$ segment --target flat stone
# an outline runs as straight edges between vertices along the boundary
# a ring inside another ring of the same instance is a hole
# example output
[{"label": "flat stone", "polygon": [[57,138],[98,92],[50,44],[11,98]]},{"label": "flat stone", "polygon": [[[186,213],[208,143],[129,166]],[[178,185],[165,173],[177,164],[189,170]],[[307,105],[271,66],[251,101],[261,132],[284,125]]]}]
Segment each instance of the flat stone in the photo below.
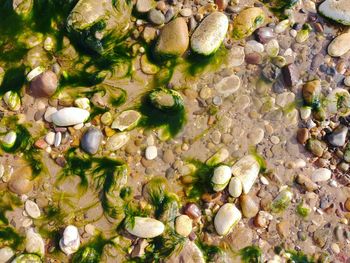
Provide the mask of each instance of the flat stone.
[{"label": "flat stone", "polygon": [[346,54],[350,49],[350,33],[345,33],[338,36],[332,41],[328,47],[328,54],[333,57],[340,57]]},{"label": "flat stone", "polygon": [[347,0],[325,0],[319,7],[319,12],[326,17],[339,23],[345,25],[350,25],[350,2]]},{"label": "flat stone", "polygon": [[153,0],[138,0],[136,4],[136,8],[137,12],[141,13],[145,13],[152,9],[153,8],[155,4]]},{"label": "flat stone", "polygon": [[306,147],[308,150],[316,156],[319,157],[321,157],[327,148],[327,146],[325,142],[317,140],[318,139],[309,139],[307,142]]},{"label": "flat stone", "polygon": [[328,181],[331,177],[332,174],[330,170],[326,168],[318,168],[320,169],[316,169],[312,174],[311,178],[313,182],[321,182]]},{"label": "flat stone", "polygon": [[156,25],[160,25],[164,24],[165,21],[165,17],[161,11],[155,9],[151,9],[148,13],[148,17],[149,21]]},{"label": "flat stone", "polygon": [[34,202],[30,200],[27,200],[25,203],[25,210],[30,217],[34,219],[36,219],[40,217],[41,215],[40,209],[39,209],[38,205]]},{"label": "flat stone", "polygon": [[290,64],[288,65],[287,65],[282,68],[282,71],[284,82],[288,87],[292,87],[296,85],[298,83],[300,76],[299,71],[296,65],[294,64]]},{"label": "flat stone", "polygon": [[37,76],[31,81],[30,85],[30,89],[31,95],[35,96],[36,97],[49,97],[53,95],[55,93],[58,86],[58,80],[57,76],[54,72],[50,71],[47,71]]}]

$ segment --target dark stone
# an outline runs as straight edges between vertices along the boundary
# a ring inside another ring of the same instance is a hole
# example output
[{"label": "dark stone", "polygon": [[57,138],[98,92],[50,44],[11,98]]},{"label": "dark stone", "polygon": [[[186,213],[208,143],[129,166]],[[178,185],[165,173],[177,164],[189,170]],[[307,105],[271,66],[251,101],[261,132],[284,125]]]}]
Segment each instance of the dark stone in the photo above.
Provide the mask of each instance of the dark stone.
[{"label": "dark stone", "polygon": [[268,27],[264,27],[257,29],[255,34],[256,36],[256,40],[261,43],[265,44],[266,43],[270,40],[275,38],[276,36],[272,28]]},{"label": "dark stone", "polygon": [[81,142],[81,148],[86,152],[92,154],[96,154],[98,150],[101,143],[102,139],[103,136],[101,131],[98,129],[94,127],[90,127],[84,134],[82,137]]},{"label": "dark stone", "polygon": [[201,217],[201,211],[199,207],[194,203],[190,203],[186,204],[186,205],[184,209],[184,213],[190,217],[190,218],[195,219],[199,219],[197,218]]},{"label": "dark stone", "polygon": [[250,64],[259,65],[262,63],[262,57],[259,53],[255,52],[248,54],[245,56],[245,59],[246,63]]},{"label": "dark stone", "polygon": [[288,87],[292,87],[296,85],[298,83],[300,76],[299,71],[296,65],[294,64],[290,64],[288,65],[287,65],[282,68],[282,71],[284,82]]},{"label": "dark stone", "polygon": [[53,95],[56,91],[58,84],[58,79],[55,73],[51,71],[46,71],[39,75],[34,78],[33,79],[30,84],[30,90],[31,94],[35,97],[49,97]]}]

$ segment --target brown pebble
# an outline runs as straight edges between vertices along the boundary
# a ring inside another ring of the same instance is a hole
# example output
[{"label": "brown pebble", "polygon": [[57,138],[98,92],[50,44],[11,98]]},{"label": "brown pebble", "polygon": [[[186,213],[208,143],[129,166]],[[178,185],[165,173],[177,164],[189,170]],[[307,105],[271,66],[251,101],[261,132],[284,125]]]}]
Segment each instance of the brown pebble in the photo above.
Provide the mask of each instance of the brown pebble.
[{"label": "brown pebble", "polygon": [[246,63],[256,65],[260,65],[262,62],[262,57],[259,53],[255,52],[253,52],[251,53],[246,55],[245,58]]},{"label": "brown pebble", "polygon": [[43,109],[36,111],[36,113],[34,115],[34,120],[37,121],[41,120],[44,115],[45,111],[45,109]]},{"label": "brown pebble", "polygon": [[291,64],[284,66],[282,69],[282,71],[284,82],[288,87],[292,87],[296,85],[298,82],[300,78],[299,70],[295,64]]},{"label": "brown pebble", "polygon": [[218,10],[220,11],[225,10],[228,5],[228,1],[226,0],[216,0],[214,1],[217,6],[218,6]]},{"label": "brown pebble", "polygon": [[39,140],[35,141],[34,146],[39,149],[43,149],[47,147],[48,145],[45,141],[44,139],[37,139]]},{"label": "brown pebble", "polygon": [[186,204],[186,205],[184,209],[184,213],[190,217],[192,219],[199,219],[197,218],[201,217],[201,211],[198,206],[194,203],[190,203]]},{"label": "brown pebble", "polygon": [[277,224],[277,230],[279,234],[282,238],[287,238],[291,235],[289,235],[290,229],[290,222],[286,220],[284,220]]},{"label": "brown pebble", "polygon": [[165,150],[163,154],[163,161],[166,163],[171,164],[175,161],[175,157],[173,151],[169,149],[167,150]]},{"label": "brown pebble", "polygon": [[297,135],[297,139],[300,144],[305,144],[306,142],[309,138],[310,137],[308,129],[304,128],[300,128],[299,130],[298,128]]},{"label": "brown pebble", "polygon": [[344,204],[344,208],[348,211],[350,212],[350,197],[348,198],[347,199]]},{"label": "brown pebble", "polygon": [[56,164],[60,166],[60,167],[64,167],[65,166],[67,162],[64,157],[60,156],[61,157],[57,157],[55,160]]}]

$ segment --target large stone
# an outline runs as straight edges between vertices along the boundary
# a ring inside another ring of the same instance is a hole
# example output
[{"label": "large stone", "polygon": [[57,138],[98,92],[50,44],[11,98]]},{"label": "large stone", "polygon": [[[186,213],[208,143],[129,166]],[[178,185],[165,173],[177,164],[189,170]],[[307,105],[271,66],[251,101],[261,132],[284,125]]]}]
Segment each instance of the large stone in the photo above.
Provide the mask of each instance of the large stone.
[{"label": "large stone", "polygon": [[332,41],[328,47],[328,54],[333,57],[340,57],[346,54],[350,49],[350,32],[346,33],[345,33],[338,36]]},{"label": "large stone", "polygon": [[319,98],[321,91],[321,84],[320,80],[315,80],[305,83],[303,86],[302,92],[304,101],[309,105],[313,105],[312,104],[317,102]]},{"label": "large stone", "polygon": [[177,18],[165,25],[162,29],[157,42],[155,49],[156,53],[160,55],[171,56],[180,56],[184,54],[188,47],[189,43],[188,28],[186,22],[184,18]]},{"label": "large stone", "polygon": [[344,145],[345,143],[348,131],[348,128],[345,126],[339,126],[327,137],[328,141],[331,145],[339,147]]},{"label": "large stone", "polygon": [[82,137],[81,142],[81,146],[84,151],[90,154],[96,154],[98,150],[101,143],[102,139],[103,136],[101,131],[98,128],[92,127],[86,131]]},{"label": "large stone", "polygon": [[348,0],[325,0],[319,7],[319,12],[326,17],[344,25],[350,25],[350,1]]},{"label": "large stone", "polygon": [[33,182],[31,181],[32,171],[30,167],[29,166],[25,166],[16,170],[15,171],[11,177],[8,186],[10,190],[11,191],[15,193],[20,195],[22,194],[26,194],[32,190],[33,186]]},{"label": "large stone", "polygon": [[232,32],[233,38],[237,39],[241,39],[250,36],[255,30],[263,25],[265,21],[265,15],[264,11],[260,8],[256,7],[251,7],[253,8],[248,8],[240,12],[233,20]]},{"label": "large stone", "polygon": [[226,15],[220,12],[213,12],[204,19],[201,23],[196,29],[191,38],[191,47],[193,51],[199,54],[204,55],[209,55],[215,52],[220,46],[225,37],[226,33],[228,29],[228,19]]}]

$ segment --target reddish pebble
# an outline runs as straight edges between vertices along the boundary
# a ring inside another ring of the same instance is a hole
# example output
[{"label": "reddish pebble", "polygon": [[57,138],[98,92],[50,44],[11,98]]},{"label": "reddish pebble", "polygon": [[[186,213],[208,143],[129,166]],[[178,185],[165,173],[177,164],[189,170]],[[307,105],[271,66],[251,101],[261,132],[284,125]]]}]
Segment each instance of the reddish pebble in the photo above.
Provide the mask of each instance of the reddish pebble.
[{"label": "reddish pebble", "polygon": [[43,149],[47,147],[48,145],[45,141],[44,139],[38,139],[34,144],[35,147],[41,149]]},{"label": "reddish pebble", "polygon": [[185,206],[184,210],[185,214],[189,216],[192,219],[199,219],[197,218],[201,217],[201,211],[197,205],[193,203],[189,203]]}]

